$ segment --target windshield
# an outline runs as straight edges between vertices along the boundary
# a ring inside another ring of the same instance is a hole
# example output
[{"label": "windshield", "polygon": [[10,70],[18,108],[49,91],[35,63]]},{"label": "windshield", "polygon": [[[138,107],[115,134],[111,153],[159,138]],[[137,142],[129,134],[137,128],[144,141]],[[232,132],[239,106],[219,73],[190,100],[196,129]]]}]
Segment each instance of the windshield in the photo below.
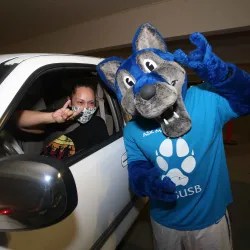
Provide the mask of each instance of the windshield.
[{"label": "windshield", "polygon": [[4,62],[0,64],[0,85],[4,80],[11,72],[18,64],[19,63],[9,64],[8,65],[8,61],[6,62]]}]

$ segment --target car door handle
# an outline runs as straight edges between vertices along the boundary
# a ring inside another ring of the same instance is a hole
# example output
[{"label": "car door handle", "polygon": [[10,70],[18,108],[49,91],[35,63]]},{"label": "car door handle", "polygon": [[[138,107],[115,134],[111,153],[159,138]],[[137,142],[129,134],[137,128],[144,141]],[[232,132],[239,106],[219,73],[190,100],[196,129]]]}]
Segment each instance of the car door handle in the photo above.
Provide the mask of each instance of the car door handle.
[{"label": "car door handle", "polygon": [[127,157],[128,159],[126,151],[122,156],[121,163],[122,161],[122,167],[124,168],[128,166]]}]

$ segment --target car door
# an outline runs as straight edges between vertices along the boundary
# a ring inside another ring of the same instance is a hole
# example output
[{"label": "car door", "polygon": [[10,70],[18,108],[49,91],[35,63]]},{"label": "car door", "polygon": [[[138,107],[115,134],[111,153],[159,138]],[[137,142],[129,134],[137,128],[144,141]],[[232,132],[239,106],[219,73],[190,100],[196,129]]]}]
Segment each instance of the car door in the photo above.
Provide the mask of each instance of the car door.
[{"label": "car door", "polygon": [[[74,177],[77,188],[78,198],[78,205],[74,212],[67,218],[61,222],[51,227],[33,231],[23,232],[16,232],[10,233],[7,242],[4,247],[8,249],[38,250],[47,249],[100,249],[112,237],[112,247],[108,249],[114,249],[135,219],[138,214],[140,209],[135,208],[134,198],[129,189],[127,168],[126,167],[126,152],[124,146],[122,134],[123,121],[121,113],[115,99],[107,94],[112,115],[115,121],[115,133],[109,139],[85,152],[81,152],[70,158],[66,163],[70,169]],[[32,84],[41,74],[45,74],[48,70],[63,69],[67,69],[73,67],[84,67],[93,70],[100,59],[72,56],[40,56],[24,61],[17,66],[0,85],[0,97],[1,103],[0,107],[1,129],[3,129],[9,118],[24,94]],[[144,204],[144,199],[139,203]],[[126,219],[129,223],[123,223]]]}]

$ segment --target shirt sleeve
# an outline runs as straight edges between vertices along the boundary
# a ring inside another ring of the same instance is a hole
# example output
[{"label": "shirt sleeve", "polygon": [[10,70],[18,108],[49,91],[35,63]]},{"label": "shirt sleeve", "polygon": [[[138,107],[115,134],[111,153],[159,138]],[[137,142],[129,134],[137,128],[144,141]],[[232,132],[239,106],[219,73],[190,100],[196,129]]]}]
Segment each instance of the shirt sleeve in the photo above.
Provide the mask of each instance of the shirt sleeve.
[{"label": "shirt sleeve", "polygon": [[133,133],[133,124],[129,123],[128,123],[124,130],[124,142],[127,153],[128,159],[128,163],[130,163],[134,161],[148,161],[148,160],[140,149],[135,141],[135,139],[132,135],[137,133]]},{"label": "shirt sleeve", "polygon": [[216,89],[208,83],[204,83],[199,86],[196,87],[197,95],[202,95],[199,97],[203,99],[203,103],[205,102],[209,109],[210,109],[214,108],[217,114],[217,118],[216,121],[221,128],[229,121],[238,117],[239,115],[236,114],[231,107],[227,99],[217,93]]},{"label": "shirt sleeve", "polygon": [[219,121],[222,128],[227,122],[229,122],[231,120],[236,118],[240,116],[234,112],[231,107],[228,101],[223,97],[219,95],[217,95],[217,110],[219,118]]}]

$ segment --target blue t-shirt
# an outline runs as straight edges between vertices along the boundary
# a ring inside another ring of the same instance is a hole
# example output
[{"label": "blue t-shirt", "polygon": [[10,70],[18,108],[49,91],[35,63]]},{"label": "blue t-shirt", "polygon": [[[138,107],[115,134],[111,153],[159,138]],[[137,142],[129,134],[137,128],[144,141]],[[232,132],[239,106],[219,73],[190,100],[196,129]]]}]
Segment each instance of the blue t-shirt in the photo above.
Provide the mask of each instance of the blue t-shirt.
[{"label": "blue t-shirt", "polygon": [[167,227],[179,230],[195,230],[207,227],[215,223],[225,214],[226,208],[232,201],[232,197],[223,143],[222,129],[224,124],[230,120],[237,117],[237,114],[233,112],[227,100],[217,94],[206,84],[203,84],[189,88],[185,100],[185,106],[191,118],[192,124],[191,130],[181,138],[173,139],[169,139],[163,134],[159,125],[153,120],[149,120],[139,117],[129,122],[125,128],[124,135],[125,144],[128,156],[128,162],[143,160],[148,160],[152,162],[155,167],[160,167],[165,173],[176,185],[177,201],[175,205],[157,200],[150,200],[150,209],[152,218],[157,222]]}]

